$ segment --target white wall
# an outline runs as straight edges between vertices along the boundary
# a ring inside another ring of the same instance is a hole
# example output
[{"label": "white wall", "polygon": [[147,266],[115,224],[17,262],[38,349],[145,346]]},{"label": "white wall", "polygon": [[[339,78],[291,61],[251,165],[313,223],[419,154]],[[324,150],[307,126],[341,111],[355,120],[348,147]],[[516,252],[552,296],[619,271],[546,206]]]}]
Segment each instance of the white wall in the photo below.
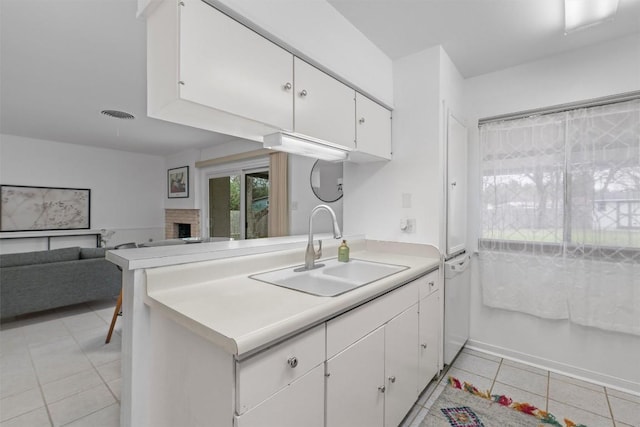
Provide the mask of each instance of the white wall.
[{"label": "white wall", "polygon": [[[345,164],[345,179],[344,226],[347,233],[361,233],[372,239],[434,244],[441,249],[443,211],[443,157],[444,137],[443,120],[445,109],[442,102],[454,111],[462,110],[462,78],[444,50],[438,46],[397,60],[393,62],[395,107],[393,112],[392,131],[393,158],[391,162],[364,164]],[[415,219],[416,225],[413,234],[400,231],[400,221],[404,218]],[[408,197],[411,203],[405,203]]]},{"label": "white wall", "polygon": [[248,19],[334,73],[389,105],[393,106],[392,61],[325,0],[270,0],[208,0],[212,4],[221,3]]},{"label": "white wall", "polygon": [[[578,101],[631,91],[640,90],[640,36],[635,35],[470,79],[465,82],[465,92],[469,122],[469,156],[470,160],[469,181],[470,196],[469,203],[471,216],[469,220],[470,242],[477,242],[480,185],[478,166],[478,141],[477,122],[479,118]],[[640,337],[603,331],[571,324],[566,321],[550,321],[523,314],[488,308],[482,305],[477,270],[474,270],[472,287],[471,338],[473,345],[562,371],[640,392],[640,365],[637,360],[640,353]]]},{"label": "white wall", "polygon": [[[10,135],[0,135],[0,182],[4,184],[82,188],[91,188],[91,229],[116,230],[108,244],[113,245],[130,241],[142,242],[151,239],[162,239],[164,234],[163,200],[166,196],[166,171],[163,157],[18,137]],[[2,241],[2,252],[8,252],[47,249],[44,239],[33,239],[33,241]],[[68,238],[64,245],[70,246],[76,243]],[[86,238],[80,244],[86,244]]]},{"label": "white wall", "polygon": [[196,149],[189,149],[166,157],[165,161],[166,175],[169,169],[178,168],[185,166],[189,167],[189,198],[168,198],[168,177],[165,178],[165,186],[164,205],[165,209],[194,209],[198,208],[197,204],[199,187],[199,181],[197,178],[197,171],[195,167],[195,162],[200,160],[200,150]]}]

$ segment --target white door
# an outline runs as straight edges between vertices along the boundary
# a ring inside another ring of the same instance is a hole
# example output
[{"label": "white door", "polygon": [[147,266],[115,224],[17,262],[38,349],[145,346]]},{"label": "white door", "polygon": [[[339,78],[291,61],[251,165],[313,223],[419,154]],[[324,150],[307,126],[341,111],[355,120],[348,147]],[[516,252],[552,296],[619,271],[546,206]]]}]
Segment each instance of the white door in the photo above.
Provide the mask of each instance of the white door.
[{"label": "white door", "polygon": [[200,0],[185,0],[180,8],[180,28],[179,53],[180,67],[179,74],[181,98],[286,130],[293,129],[293,55]]},{"label": "white door", "polygon": [[295,94],[294,98],[295,112],[294,123],[296,132],[320,139],[342,147],[355,148],[355,91],[332,77],[296,57],[294,61],[295,85]]},{"label": "white door", "polygon": [[464,249],[466,245],[467,201],[467,130],[451,113],[448,117],[447,148],[447,199],[446,232],[447,236],[446,243],[446,254],[451,255]]},{"label": "white door", "polygon": [[418,366],[418,349],[416,345],[418,341],[418,305],[416,304],[387,323],[385,327],[385,370],[386,382],[384,423],[385,427],[397,427],[410,410],[418,396],[416,371]]},{"label": "white door", "polygon": [[351,427],[355,426],[382,427],[383,423],[385,391],[384,364],[385,336],[384,326],[375,330],[327,361],[326,380],[326,427]]}]

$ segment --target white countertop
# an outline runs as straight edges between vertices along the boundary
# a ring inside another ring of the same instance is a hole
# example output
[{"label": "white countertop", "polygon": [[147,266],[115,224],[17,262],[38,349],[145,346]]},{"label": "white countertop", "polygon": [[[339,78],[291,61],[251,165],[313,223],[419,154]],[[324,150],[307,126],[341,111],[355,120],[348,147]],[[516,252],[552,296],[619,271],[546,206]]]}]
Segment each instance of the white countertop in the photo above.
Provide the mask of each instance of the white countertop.
[{"label": "white countertop", "polygon": [[[247,255],[210,261],[156,268],[146,270],[147,292],[144,302],[153,309],[158,309],[177,322],[239,358],[245,357],[263,348],[335,316],[391,290],[437,268],[441,261],[435,248],[429,246],[392,243],[386,245],[362,240],[351,243],[351,258],[408,266],[406,270],[335,297],[320,297],[250,279],[247,275],[302,264],[305,251],[298,249]],[[335,249],[325,250],[326,258],[335,257]]]},{"label": "white countertop", "polygon": [[[194,243],[190,244],[155,246],[107,251],[106,259],[126,270],[143,269],[233,257],[268,252],[273,252],[298,248],[305,248],[308,240],[308,235],[289,236],[257,239]],[[327,247],[338,245],[340,241],[334,239],[328,232],[314,235],[314,241],[321,239]],[[344,237],[349,240],[362,240],[365,236],[356,235]]]}]

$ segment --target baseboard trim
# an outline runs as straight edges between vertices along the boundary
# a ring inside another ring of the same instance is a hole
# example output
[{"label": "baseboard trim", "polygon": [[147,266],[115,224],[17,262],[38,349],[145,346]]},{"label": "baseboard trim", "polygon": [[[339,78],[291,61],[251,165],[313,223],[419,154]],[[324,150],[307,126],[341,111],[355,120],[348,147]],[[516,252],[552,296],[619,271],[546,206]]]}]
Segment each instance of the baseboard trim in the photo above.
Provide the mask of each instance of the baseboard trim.
[{"label": "baseboard trim", "polygon": [[634,395],[640,396],[640,383],[629,381],[625,379],[603,374],[552,360],[538,357],[516,351],[506,348],[470,339],[469,339],[465,347],[470,349],[530,365],[559,374],[568,376],[586,381]]}]

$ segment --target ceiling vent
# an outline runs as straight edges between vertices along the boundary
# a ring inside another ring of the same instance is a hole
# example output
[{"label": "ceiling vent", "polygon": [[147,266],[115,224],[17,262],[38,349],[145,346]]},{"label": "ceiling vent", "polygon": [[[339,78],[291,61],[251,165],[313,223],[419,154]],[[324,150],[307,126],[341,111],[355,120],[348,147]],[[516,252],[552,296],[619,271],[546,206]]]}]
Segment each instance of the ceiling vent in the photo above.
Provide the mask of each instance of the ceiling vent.
[{"label": "ceiling vent", "polygon": [[126,120],[131,120],[135,118],[133,115],[122,111],[114,110],[103,110],[102,109],[101,114],[114,118]]}]

